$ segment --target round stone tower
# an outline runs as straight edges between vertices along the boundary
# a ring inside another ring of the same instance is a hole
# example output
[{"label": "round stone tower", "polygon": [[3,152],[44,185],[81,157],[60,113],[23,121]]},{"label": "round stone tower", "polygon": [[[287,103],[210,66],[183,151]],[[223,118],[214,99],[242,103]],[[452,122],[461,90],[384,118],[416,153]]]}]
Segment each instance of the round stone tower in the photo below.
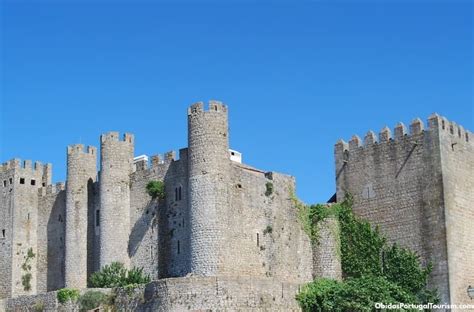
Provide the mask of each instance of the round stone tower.
[{"label": "round stone tower", "polygon": [[208,111],[204,110],[203,103],[197,103],[188,108],[188,148],[189,182],[190,236],[190,271],[197,275],[208,276],[217,275],[221,269],[220,254],[223,250],[220,245],[227,212],[229,208],[228,189],[228,184],[230,180],[230,168],[227,107],[218,101],[210,101]]},{"label": "round stone tower", "polygon": [[101,135],[101,167],[99,183],[100,183],[100,225],[100,268],[113,262],[120,262],[128,267],[129,263],[128,248],[128,244],[130,228],[130,175],[132,171],[134,148],[134,136],[126,133],[121,141],[118,132],[110,132],[105,134]]},{"label": "round stone tower", "polygon": [[80,144],[68,146],[67,151],[67,182],[66,186],[65,247],[65,286],[72,288],[83,288],[87,287],[87,247],[88,211],[93,208],[92,190],[93,184],[96,180],[97,172],[97,149],[89,145],[86,152],[84,146]]}]

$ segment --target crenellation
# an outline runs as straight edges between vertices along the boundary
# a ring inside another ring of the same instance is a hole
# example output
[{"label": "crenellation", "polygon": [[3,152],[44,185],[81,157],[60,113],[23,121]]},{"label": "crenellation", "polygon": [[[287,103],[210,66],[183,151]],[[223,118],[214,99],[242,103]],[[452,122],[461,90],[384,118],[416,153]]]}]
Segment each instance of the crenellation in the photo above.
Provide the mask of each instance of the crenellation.
[{"label": "crenellation", "polygon": [[377,138],[374,132],[370,130],[366,135],[364,139],[364,146],[366,146],[366,147],[374,144],[377,143]]},{"label": "crenellation", "polygon": [[182,148],[180,149],[179,150],[179,159],[181,160],[186,159],[187,161],[188,155],[188,149],[186,148]]},{"label": "crenellation", "polygon": [[136,172],[137,171],[144,171],[148,170],[148,161],[143,159],[134,162]]},{"label": "crenellation", "polygon": [[407,130],[405,124],[401,122],[399,122],[396,126],[394,130],[395,136],[395,140],[400,141],[404,139],[407,134]]},{"label": "crenellation", "polygon": [[392,138],[391,131],[386,125],[381,131],[379,134],[379,141],[380,143],[384,143],[389,142]]},{"label": "crenellation", "polygon": [[227,106],[223,104],[223,102],[215,100],[210,100],[209,103],[209,111],[212,112],[221,112],[226,113],[227,111]]},{"label": "crenellation", "polygon": [[204,110],[204,103],[202,102],[197,102],[193,104],[188,108],[188,116],[195,114],[198,114],[203,112]]},{"label": "crenellation", "polygon": [[335,151],[337,154],[341,154],[349,149],[349,144],[342,139],[339,139],[335,145]]},{"label": "crenellation", "polygon": [[[427,129],[419,118],[413,119],[408,135],[402,122],[395,127],[395,140],[391,141],[389,128],[383,127],[379,137],[379,144],[373,144],[371,131],[366,135],[364,148],[360,148],[360,139],[356,136],[350,141],[348,151],[343,141],[338,141],[335,146],[335,152],[337,201],[343,198],[348,191],[354,198],[353,210],[359,216],[378,226],[391,243],[396,243],[415,251],[424,263],[430,261],[436,264],[430,277],[430,284],[439,289],[443,303],[462,302],[461,289],[467,285],[459,285],[474,278],[474,266],[470,266],[463,260],[474,256],[466,250],[474,250],[474,246],[468,242],[458,239],[466,236],[469,228],[462,220],[469,215],[468,204],[473,202],[472,189],[474,182],[468,173],[473,171],[473,145],[465,142],[471,132],[437,114],[433,114],[428,118]],[[452,264],[458,261],[463,264]],[[462,266],[464,274],[460,273]],[[454,239],[453,233],[457,233]]]},{"label": "crenellation", "polygon": [[165,163],[169,163],[174,161],[176,157],[176,152],[174,151],[169,151],[164,154],[164,159]]},{"label": "crenellation", "polygon": [[361,146],[361,140],[359,136],[358,135],[354,135],[349,142],[349,150],[351,151],[359,149]]},{"label": "crenellation", "polygon": [[30,160],[24,160],[22,166],[22,168],[28,171],[32,171],[33,170],[32,165],[32,161]]},{"label": "crenellation", "polygon": [[419,118],[417,118],[413,120],[410,125],[410,135],[415,135],[420,134],[422,133],[424,129],[424,125],[421,119]]},{"label": "crenellation", "polygon": [[[4,238],[5,246],[0,252],[0,279],[0,298],[45,292],[64,287],[85,288],[87,279],[93,272],[114,261],[141,268],[155,280],[174,277],[164,282],[154,282],[150,287],[174,286],[177,294],[189,288],[188,282],[196,283],[197,297],[193,296],[192,308],[203,309],[202,298],[214,298],[213,291],[227,290],[250,294],[266,292],[270,284],[273,294],[282,293],[280,298],[267,298],[281,307],[297,306],[293,296],[299,285],[312,280],[314,276],[340,279],[342,275],[338,243],[339,227],[337,220],[329,218],[317,226],[321,241],[313,244],[300,223],[293,199],[296,183],[293,176],[273,171],[264,171],[231,159],[233,150],[229,150],[228,109],[222,102],[210,100],[206,109],[202,101],[188,107],[188,147],[179,149],[177,160],[175,151],[149,157],[145,155],[134,157],[134,137],[131,133],[107,132],[100,136],[100,155],[96,147],[77,144],[67,146],[67,181],[51,184],[52,165],[14,159],[4,163],[0,167],[4,196],[0,198],[0,224],[7,232]],[[473,153],[472,132],[436,113],[428,117],[427,130],[418,117],[410,125],[410,134],[401,122],[394,128],[394,139],[387,125],[376,135],[372,130],[366,134],[363,141],[355,134],[348,143],[340,139],[334,146],[336,186],[336,201],[340,201],[348,191],[354,196],[354,213],[379,226],[388,239],[415,251],[423,262],[431,261],[435,264],[429,282],[439,288],[443,302],[463,302],[464,283],[474,278],[473,243],[458,238],[468,236],[474,217],[472,213],[472,188]],[[29,247],[38,253],[32,267],[32,291],[21,289],[21,261]],[[146,188],[150,181],[163,181],[165,189],[164,198],[153,198]],[[274,307],[249,296],[253,308]],[[158,302],[156,308],[178,307],[170,302]],[[210,299],[205,308],[216,309],[220,305]],[[227,307],[231,307],[235,299],[225,297]],[[190,307],[184,297],[181,307]],[[97,167],[97,157],[100,157],[100,172]],[[166,296],[160,289],[157,296]]]}]

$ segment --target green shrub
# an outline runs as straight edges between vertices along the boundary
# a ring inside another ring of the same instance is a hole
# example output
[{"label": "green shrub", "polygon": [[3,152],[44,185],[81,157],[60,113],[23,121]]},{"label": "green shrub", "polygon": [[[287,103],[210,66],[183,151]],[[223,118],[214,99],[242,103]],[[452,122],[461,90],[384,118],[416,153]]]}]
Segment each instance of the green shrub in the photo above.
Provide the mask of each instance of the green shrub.
[{"label": "green shrub", "polygon": [[107,304],[109,300],[107,295],[99,291],[89,291],[84,294],[85,295],[80,296],[80,297],[78,301],[80,305],[80,311],[83,312],[94,309],[102,305]]},{"label": "green shrub", "polygon": [[268,226],[264,229],[263,233],[264,235],[267,234],[271,234],[273,230],[273,229],[271,225],[266,225]]},{"label": "green shrub", "polygon": [[273,192],[274,187],[273,184],[274,183],[268,182],[266,184],[266,190],[265,194],[266,196],[270,196]]},{"label": "green shrub", "polygon": [[79,297],[79,291],[76,289],[62,288],[64,289],[60,289],[57,293],[57,298],[60,303],[65,303],[69,301],[76,301]]},{"label": "green shrub", "polygon": [[131,284],[142,284],[150,282],[150,277],[144,274],[142,268],[132,268],[131,270],[127,270],[122,263],[117,262],[113,262],[112,264],[104,266],[100,271],[92,274],[90,278],[90,286],[97,288],[105,288],[122,287]]},{"label": "green shrub", "polygon": [[374,302],[393,303],[399,302],[416,304],[435,303],[440,301],[436,290],[427,289],[427,279],[431,271],[431,263],[424,267],[420,263],[419,258],[414,252],[396,245],[388,245],[384,236],[380,234],[377,227],[373,227],[366,221],[360,219],[352,213],[352,199],[349,195],[343,202],[329,206],[318,205],[306,206],[301,203],[292,195],[298,209],[299,217],[305,231],[312,240],[317,239],[317,223],[330,216],[336,217],[340,225],[341,266],[343,272],[344,282],[339,282],[328,280],[318,280],[306,286],[297,298],[304,311],[375,311]]},{"label": "green shrub", "polygon": [[37,301],[33,307],[33,310],[36,312],[40,312],[44,311],[45,307],[45,306],[44,302],[40,301]]},{"label": "green shrub", "polygon": [[31,260],[36,256],[32,248],[29,248],[25,257],[25,261],[24,262],[21,266],[22,270],[25,271],[25,275],[24,273],[21,278],[22,280],[22,285],[24,290],[26,291],[30,291],[31,289],[31,284],[32,276],[31,271],[32,267],[30,263]]},{"label": "green shrub", "polygon": [[22,278],[22,285],[25,291],[27,291],[31,290],[31,284],[32,274],[28,272],[29,273],[23,274],[21,278]]},{"label": "green shrub", "polygon": [[149,276],[144,274],[143,272],[143,268],[139,268],[135,267],[128,271],[127,280],[127,285],[136,284],[134,285],[150,283],[151,280]]},{"label": "green shrub", "polygon": [[165,198],[165,187],[164,182],[160,181],[151,181],[146,185],[146,189],[148,193],[153,199],[157,199],[161,200]]},{"label": "green shrub", "polygon": [[297,299],[303,311],[334,312],[349,312],[356,311],[361,312],[366,311],[368,312],[375,311],[375,304],[379,302],[386,304],[395,303],[417,303],[416,298],[411,295],[398,285],[389,281],[383,277],[367,276],[358,278],[354,278],[341,282],[328,279],[319,279],[305,286],[297,296]]}]

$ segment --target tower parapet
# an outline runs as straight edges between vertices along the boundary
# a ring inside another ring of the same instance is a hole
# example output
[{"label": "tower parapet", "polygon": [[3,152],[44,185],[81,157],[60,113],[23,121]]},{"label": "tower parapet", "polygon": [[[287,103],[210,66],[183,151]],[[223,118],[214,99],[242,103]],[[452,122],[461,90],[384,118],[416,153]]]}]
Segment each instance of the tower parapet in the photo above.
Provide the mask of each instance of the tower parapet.
[{"label": "tower parapet", "polygon": [[194,104],[188,109],[188,136],[189,194],[190,220],[190,269],[195,275],[214,276],[218,274],[221,264],[220,255],[224,247],[220,246],[223,229],[221,228],[229,208],[227,186],[230,180],[230,168],[227,106],[217,101],[210,101],[208,110],[204,109],[202,102]]},{"label": "tower parapet", "polygon": [[66,287],[77,288],[83,288],[87,287],[87,247],[88,211],[94,207],[92,184],[96,181],[97,171],[97,148],[88,145],[86,152],[82,144],[78,144],[68,146],[67,151],[67,179],[66,194],[65,245],[65,283]]},{"label": "tower parapet", "polygon": [[100,268],[113,262],[123,262],[127,267],[129,263],[128,248],[128,243],[130,228],[130,175],[133,169],[134,143],[134,135],[127,133],[124,134],[123,139],[119,139],[119,132],[110,132],[101,135],[101,167],[99,183],[100,197]]},{"label": "tower parapet", "polygon": [[474,244],[450,237],[463,237],[471,230],[464,217],[472,206],[472,186],[474,182],[470,173],[473,169],[473,146],[471,132],[439,115],[432,114],[425,125],[418,117],[409,124],[409,133],[403,123],[398,123],[394,130],[394,137],[386,126],[381,130],[378,139],[372,131],[367,132],[363,145],[358,137],[354,136],[348,144],[341,140],[335,145],[337,200],[342,200],[347,192],[354,196],[353,210],[358,215],[379,226],[388,239],[409,248],[418,253],[423,261],[431,261],[434,265],[431,283],[440,290],[442,303],[462,302],[462,294],[467,286],[466,281],[474,277],[474,266],[469,266],[466,261],[461,265],[455,266],[456,259],[466,259],[474,257]]}]

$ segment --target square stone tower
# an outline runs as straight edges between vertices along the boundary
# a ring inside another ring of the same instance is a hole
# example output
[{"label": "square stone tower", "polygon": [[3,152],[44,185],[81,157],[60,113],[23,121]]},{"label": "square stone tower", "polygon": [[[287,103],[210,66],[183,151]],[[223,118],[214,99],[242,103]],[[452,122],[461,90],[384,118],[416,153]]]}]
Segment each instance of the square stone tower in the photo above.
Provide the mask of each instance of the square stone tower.
[{"label": "square stone tower", "polygon": [[380,133],[378,139],[372,131],[367,132],[363,144],[359,136],[354,136],[348,144],[341,140],[335,146],[337,200],[342,200],[347,192],[354,196],[353,210],[356,214],[378,226],[392,243],[398,243],[415,251],[425,263],[432,261],[433,265],[431,284],[439,289],[442,303],[460,304],[470,302],[465,289],[474,282],[474,242],[470,225],[474,220],[474,146],[471,132],[437,114],[433,114],[429,119],[427,130],[420,119],[415,119],[410,126],[409,134],[402,123],[398,124],[393,137],[390,130],[386,126]]}]

